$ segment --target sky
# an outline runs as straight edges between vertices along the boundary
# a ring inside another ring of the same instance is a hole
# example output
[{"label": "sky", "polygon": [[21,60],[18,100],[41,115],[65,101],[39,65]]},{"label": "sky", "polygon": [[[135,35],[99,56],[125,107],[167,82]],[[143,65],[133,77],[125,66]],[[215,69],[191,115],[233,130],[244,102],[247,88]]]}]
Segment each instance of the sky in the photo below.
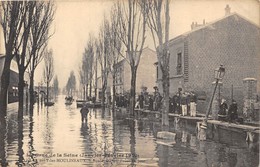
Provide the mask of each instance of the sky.
[{"label": "sky", "polygon": [[[114,2],[113,0],[71,0],[69,1],[55,1],[57,7],[54,21],[52,25],[52,30],[54,34],[49,42],[49,48],[53,50],[53,54],[55,63],[55,73],[58,77],[59,83],[61,88],[65,86],[72,69],[78,77],[78,71],[83,52],[90,34],[96,36],[98,32],[101,23],[105,15],[108,16],[110,9]],[[211,22],[219,19],[225,16],[225,8],[228,3],[231,9],[231,13],[236,12],[259,26],[259,19],[260,15],[259,10],[259,0],[171,0],[170,9],[170,39],[188,31],[191,29],[191,23],[195,21],[201,24],[205,18],[205,22]],[[43,63],[41,63],[36,72],[35,84],[37,85],[42,79],[42,68]],[[147,46],[154,49],[153,43],[148,32],[145,46]]]}]

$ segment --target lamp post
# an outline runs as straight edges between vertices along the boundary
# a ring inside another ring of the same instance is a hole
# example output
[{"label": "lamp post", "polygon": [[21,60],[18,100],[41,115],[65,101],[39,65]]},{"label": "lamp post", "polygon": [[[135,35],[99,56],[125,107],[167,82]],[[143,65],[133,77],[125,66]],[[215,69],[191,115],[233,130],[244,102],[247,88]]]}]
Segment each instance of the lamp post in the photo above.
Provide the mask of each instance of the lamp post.
[{"label": "lamp post", "polygon": [[207,122],[209,114],[211,110],[212,104],[215,94],[219,81],[219,80],[223,79],[223,78],[225,74],[225,69],[222,64],[221,66],[220,64],[220,67],[214,70],[216,82],[213,93],[211,97],[209,105],[208,105],[206,113],[205,118],[201,124],[199,128],[199,136],[200,140],[206,140],[206,136]]}]

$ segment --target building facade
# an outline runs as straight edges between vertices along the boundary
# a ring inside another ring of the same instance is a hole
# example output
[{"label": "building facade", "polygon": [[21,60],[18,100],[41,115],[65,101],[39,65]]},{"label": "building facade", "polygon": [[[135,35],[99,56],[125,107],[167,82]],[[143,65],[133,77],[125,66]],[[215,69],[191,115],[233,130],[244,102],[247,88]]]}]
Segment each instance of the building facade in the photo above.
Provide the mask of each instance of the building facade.
[{"label": "building facade", "polygon": [[[142,89],[142,87],[146,87],[147,88],[147,92],[152,92],[153,88],[156,84],[156,69],[154,65],[154,64],[157,60],[157,57],[156,52],[147,47],[143,49],[139,64],[137,71],[136,86],[136,93],[140,93]],[[116,79],[115,83],[116,87],[116,93],[118,94],[122,94],[126,92],[130,92],[131,84],[131,69],[129,64],[127,61],[127,59],[123,59],[115,65],[116,71]]]},{"label": "building facade", "polygon": [[[19,82],[18,70],[16,62],[13,59],[11,63],[10,78],[10,83],[8,89],[8,103],[17,102],[18,100],[18,80]],[[4,55],[0,55],[0,76],[2,76],[3,69],[4,67],[5,57]],[[1,85],[1,81],[0,79],[0,83]]]},{"label": "building facade", "polygon": [[[260,30],[259,26],[249,21],[236,13],[231,14],[227,13],[226,16],[214,22],[206,24],[204,20],[202,26],[195,23],[191,24],[192,30],[173,39],[170,42],[170,94],[175,94],[181,87],[184,91],[205,92],[208,101],[209,100],[213,87],[212,83],[214,80],[214,70],[222,64],[226,70],[224,78],[222,81],[223,84],[219,93],[222,97],[230,100],[232,98],[242,103],[243,87],[243,78],[254,78],[258,80],[258,89],[259,91],[260,73]],[[157,83],[160,91],[162,91],[161,73],[159,71]]]}]

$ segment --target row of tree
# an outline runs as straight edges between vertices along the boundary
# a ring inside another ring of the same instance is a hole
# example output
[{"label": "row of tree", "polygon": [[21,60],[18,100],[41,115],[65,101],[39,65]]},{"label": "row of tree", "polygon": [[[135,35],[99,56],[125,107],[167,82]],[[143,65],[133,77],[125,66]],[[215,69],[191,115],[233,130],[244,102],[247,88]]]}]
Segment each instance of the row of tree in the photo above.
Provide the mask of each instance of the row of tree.
[{"label": "row of tree", "polygon": [[[97,62],[99,65],[101,74],[102,96],[101,100],[103,105],[105,101],[105,94],[107,87],[107,82],[108,74],[111,73],[113,80],[113,94],[115,97],[115,85],[117,69],[115,65],[123,58],[129,63],[131,71],[130,107],[131,114],[133,113],[135,104],[136,84],[136,76],[139,63],[146,38],[147,32],[150,30],[153,39],[157,54],[158,64],[162,72],[163,94],[164,99],[163,108],[163,125],[168,125],[169,97],[169,26],[170,22],[169,9],[169,0],[127,0],[129,1],[119,0],[112,6],[110,13],[110,18],[104,17],[103,23],[100,27],[98,36],[96,37],[90,36],[82,58],[82,63],[79,74],[80,78],[80,82],[84,91],[84,97],[91,96],[92,89],[90,85],[97,85],[97,78],[93,84],[93,77],[96,72],[97,74]],[[115,102],[115,101],[113,97],[113,107]],[[95,97],[97,94],[95,89],[95,91]]]},{"label": "row of tree", "polygon": [[[34,76],[35,70],[38,65],[45,56],[45,63],[51,61],[52,67],[53,68],[53,64],[52,51],[49,51],[47,48],[48,41],[52,35],[50,32],[50,26],[53,21],[55,12],[55,7],[53,1],[2,1],[0,8],[1,13],[0,22],[3,29],[4,40],[5,44],[5,59],[2,76],[1,75],[0,105],[0,109],[1,117],[6,116],[7,102],[8,87],[10,82],[10,68],[11,62],[14,58],[17,62],[19,73],[18,93],[19,99],[19,107],[18,116],[22,118],[24,88],[26,83],[24,81],[25,72],[29,72],[30,80],[30,95],[31,103],[33,106],[34,96]],[[53,73],[53,69],[49,68],[49,67],[44,70],[46,83],[49,84],[50,77],[51,78],[53,77],[48,74]]]}]

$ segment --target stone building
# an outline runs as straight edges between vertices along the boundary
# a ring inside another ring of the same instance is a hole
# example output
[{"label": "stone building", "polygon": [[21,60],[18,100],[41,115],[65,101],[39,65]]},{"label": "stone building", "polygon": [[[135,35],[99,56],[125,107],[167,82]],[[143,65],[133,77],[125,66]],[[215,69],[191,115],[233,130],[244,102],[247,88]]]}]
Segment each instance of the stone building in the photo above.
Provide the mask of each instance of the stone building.
[{"label": "stone building", "polygon": [[[191,27],[191,31],[180,35],[170,41],[170,94],[172,95],[178,91],[178,88],[182,88],[185,91],[204,92],[206,96],[206,101],[208,101],[212,93],[214,77],[214,70],[222,64],[225,67],[226,71],[219,94],[230,101],[231,98],[236,99],[241,105],[243,97],[243,78],[255,78],[260,82],[260,30],[259,26],[255,24],[236,13],[230,13],[230,9],[226,9],[226,16],[210,23],[202,22],[204,24],[192,23]],[[160,69],[157,78],[157,83],[160,91],[162,92],[161,74]],[[258,92],[260,87],[259,82],[258,83]],[[204,105],[203,107],[204,111],[206,109]]]},{"label": "stone building", "polygon": [[[156,84],[156,70],[153,64],[157,61],[157,57],[156,52],[147,47],[143,49],[139,64],[137,71],[136,86],[136,92],[139,93],[141,92],[141,88],[143,87],[147,87],[147,92],[153,92],[153,88]],[[117,70],[116,77],[116,93],[120,94],[121,93],[130,92],[131,84],[131,71],[130,66],[126,59],[124,59],[119,62],[115,66]]]}]

